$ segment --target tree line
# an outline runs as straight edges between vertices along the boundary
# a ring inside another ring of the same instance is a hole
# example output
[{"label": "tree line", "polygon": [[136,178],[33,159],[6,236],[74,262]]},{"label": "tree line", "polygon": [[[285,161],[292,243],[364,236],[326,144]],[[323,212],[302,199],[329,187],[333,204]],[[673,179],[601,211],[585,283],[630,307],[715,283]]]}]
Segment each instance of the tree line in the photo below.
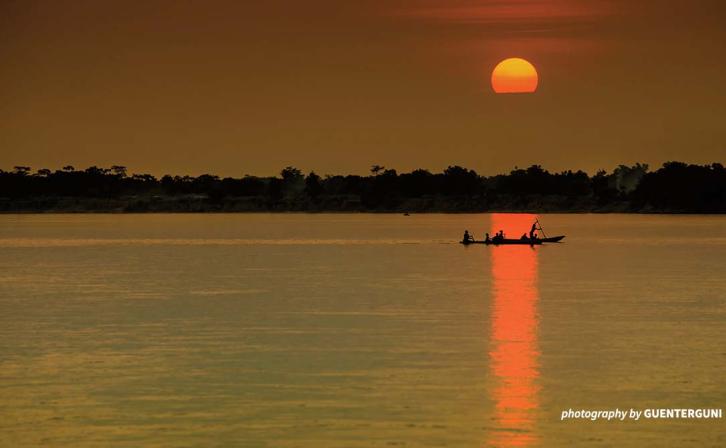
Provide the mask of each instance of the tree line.
[{"label": "tree line", "polygon": [[421,168],[404,174],[379,165],[372,166],[369,175],[319,175],[314,172],[306,174],[294,167],[285,167],[277,177],[244,176],[237,178],[205,174],[198,176],[164,176],[160,178],[147,174],[129,174],[123,165],[104,168],[94,166],[81,170],[66,166],[59,170],[41,169],[34,171],[29,167],[17,166],[10,170],[0,170],[0,210],[5,211],[363,211],[553,211],[589,211],[726,213],[726,169],[720,164],[696,165],[669,161],[653,172],[646,164],[621,165],[610,172],[602,170],[592,176],[582,171],[550,172],[538,165],[515,169],[507,174],[484,176],[462,166],[451,166],[437,174]]}]

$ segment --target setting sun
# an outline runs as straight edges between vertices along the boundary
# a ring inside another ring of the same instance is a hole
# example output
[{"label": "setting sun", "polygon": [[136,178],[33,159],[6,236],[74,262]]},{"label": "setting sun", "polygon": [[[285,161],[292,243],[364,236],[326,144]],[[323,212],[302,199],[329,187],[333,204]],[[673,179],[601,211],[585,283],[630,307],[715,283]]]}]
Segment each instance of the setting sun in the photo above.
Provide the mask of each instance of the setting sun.
[{"label": "setting sun", "polygon": [[509,58],[500,62],[495,68],[492,73],[491,80],[493,90],[497,93],[532,93],[537,90],[538,82],[538,75],[534,66],[526,60],[521,58]]}]

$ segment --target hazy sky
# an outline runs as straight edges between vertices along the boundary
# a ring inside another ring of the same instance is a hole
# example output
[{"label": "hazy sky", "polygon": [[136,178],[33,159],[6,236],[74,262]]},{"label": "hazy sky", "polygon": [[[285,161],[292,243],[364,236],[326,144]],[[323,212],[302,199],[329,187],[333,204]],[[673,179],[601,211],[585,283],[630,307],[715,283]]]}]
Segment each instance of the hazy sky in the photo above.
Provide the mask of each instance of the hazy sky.
[{"label": "hazy sky", "polygon": [[[490,175],[538,162],[551,170],[612,168],[618,164],[640,161],[655,165],[674,159],[697,163],[726,160],[726,1],[609,0],[75,0],[0,0],[0,169],[29,164],[32,168],[122,164],[136,172],[233,175],[277,173],[286,164],[325,173],[365,173],[373,163],[404,170],[427,168],[436,171],[457,163]],[[536,94],[495,95],[489,84],[490,72],[502,58],[523,56],[537,67],[541,80]]]}]

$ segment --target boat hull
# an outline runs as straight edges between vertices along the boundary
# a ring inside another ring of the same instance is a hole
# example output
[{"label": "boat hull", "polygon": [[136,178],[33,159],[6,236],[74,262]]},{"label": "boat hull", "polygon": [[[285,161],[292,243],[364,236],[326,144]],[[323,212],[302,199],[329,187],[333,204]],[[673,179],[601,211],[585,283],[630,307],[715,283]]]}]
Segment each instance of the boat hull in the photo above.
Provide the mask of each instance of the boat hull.
[{"label": "boat hull", "polygon": [[497,246],[500,245],[541,245],[543,240],[522,240],[506,239],[495,242],[493,241],[470,241],[466,242],[462,241],[459,243],[466,245],[476,244],[493,245]]},{"label": "boat hull", "polygon": [[545,238],[539,238],[535,240],[511,239],[507,239],[496,241],[460,241],[461,244],[468,245],[474,244],[495,245],[540,245],[544,243],[557,243],[566,237],[563,235],[559,236]]},{"label": "boat hull", "polygon": [[566,237],[564,236],[566,235],[562,235],[553,237],[546,238],[542,238],[541,241],[543,242],[550,243],[554,243],[559,242]]}]

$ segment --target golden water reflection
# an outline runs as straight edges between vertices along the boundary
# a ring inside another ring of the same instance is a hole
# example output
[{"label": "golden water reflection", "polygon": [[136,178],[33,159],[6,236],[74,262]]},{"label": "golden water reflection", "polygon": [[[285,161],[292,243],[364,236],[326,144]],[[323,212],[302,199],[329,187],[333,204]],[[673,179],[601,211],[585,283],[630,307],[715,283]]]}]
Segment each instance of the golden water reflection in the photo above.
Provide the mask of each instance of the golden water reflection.
[{"label": "golden water reflection", "polygon": [[[495,385],[491,395],[495,404],[494,423],[496,430],[492,432],[489,442],[491,446],[506,447],[532,446],[537,440],[536,429],[536,416],[539,405],[538,399],[539,353],[537,334],[538,319],[537,304],[539,297],[537,285],[538,269],[537,249],[529,246],[502,246],[490,248],[493,283],[493,300],[490,362]],[[537,216],[524,214],[493,214],[491,235],[502,229],[506,231],[510,239],[527,231]]]}]

